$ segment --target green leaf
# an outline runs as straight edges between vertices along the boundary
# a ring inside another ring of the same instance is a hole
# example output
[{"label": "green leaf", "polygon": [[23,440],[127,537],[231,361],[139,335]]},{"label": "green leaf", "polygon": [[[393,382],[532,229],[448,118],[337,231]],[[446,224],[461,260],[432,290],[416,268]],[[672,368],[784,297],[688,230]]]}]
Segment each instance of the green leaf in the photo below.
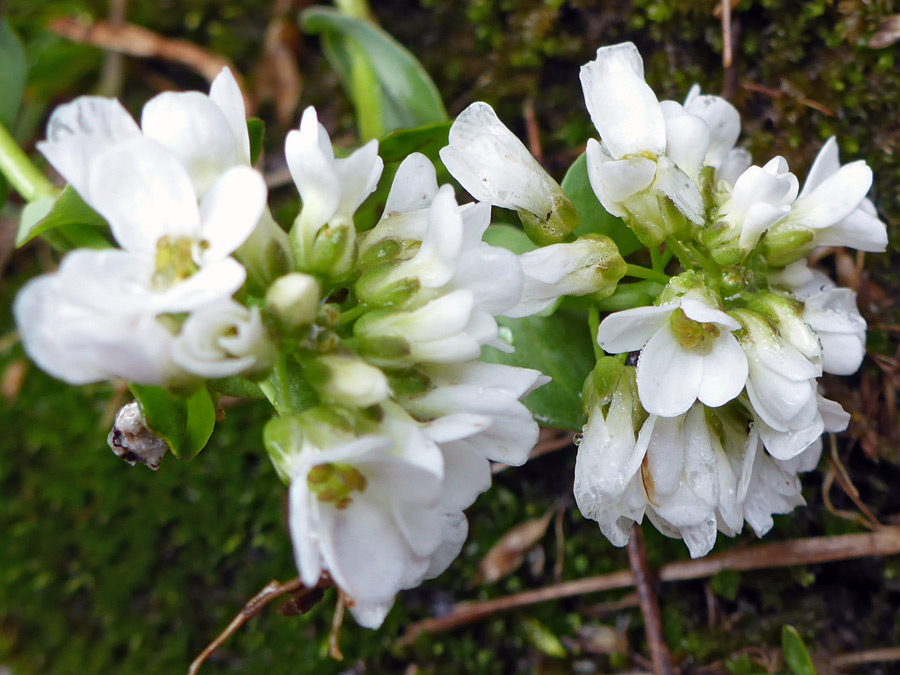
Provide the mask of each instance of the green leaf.
[{"label": "green leaf", "polygon": [[518,255],[537,249],[537,247],[528,237],[522,229],[514,226],[503,224],[495,224],[488,227],[482,240],[491,245],[506,249]]},{"label": "green leaf", "polygon": [[306,32],[322,35],[323,50],[342,80],[355,108],[360,134],[364,140],[381,137],[386,133],[394,130],[440,123],[449,119],[437,89],[419,61],[405,48],[379,27],[366,20],[348,16],[328,8],[314,7],[301,12],[301,25]]},{"label": "green leaf", "polygon": [[806,647],[797,629],[790,625],[784,625],[782,632],[782,646],[786,665],[791,675],[816,675],[816,672]]},{"label": "green leaf", "polygon": [[148,428],[155,434],[165,440],[173,454],[180,459],[186,460],[195,457],[205,446],[213,430],[215,422],[215,406],[207,389],[201,388],[186,399],[178,398],[167,390],[160,387],[130,383],[129,388],[137,401]]},{"label": "green leaf", "polygon": [[254,117],[247,120],[247,124],[250,142],[251,164],[255,166],[258,160],[262,150],[265,132],[265,124],[263,120]]},{"label": "green leaf", "polygon": [[413,152],[419,152],[434,160],[438,158],[438,151],[449,143],[449,131],[452,123],[448,121],[414,128],[399,129],[389,133],[379,140],[379,154],[385,163],[400,162]]},{"label": "green leaf", "polygon": [[515,347],[515,352],[506,354],[492,348],[484,348],[482,355],[483,361],[537,369],[551,377],[552,381],[530,394],[523,401],[541,424],[580,432],[587,419],[583,415],[580,393],[584,381],[596,364],[587,322],[581,315],[563,309],[548,317],[535,316],[516,319],[497,317],[500,328],[500,335]]},{"label": "green leaf", "polygon": [[523,622],[523,628],[528,639],[538,650],[551,657],[559,659],[566,659],[567,653],[559,638],[546,626],[542,624],[535,619],[525,619]]},{"label": "green leaf", "polygon": [[253,400],[261,400],[266,398],[257,383],[247,379],[235,376],[208,381],[208,385],[212,390],[227,396],[244,399]]},{"label": "green leaf", "polygon": [[179,452],[175,453],[181,460],[189,460],[196,456],[206,445],[214,430],[216,418],[216,406],[208,390],[204,386],[188,398],[185,402],[187,416],[185,430]]},{"label": "green leaf", "polygon": [[573,202],[579,215],[580,223],[573,233],[577,236],[592,233],[606,234],[615,241],[623,257],[638,250],[642,246],[634,234],[621,219],[607,212],[599,202],[589,182],[587,171],[586,155],[582,153],[569,168],[560,186]]},{"label": "green leaf", "polygon": [[16,238],[16,246],[20,247],[40,234],[52,245],[64,251],[79,247],[106,248],[111,245],[102,232],[107,228],[106,221],[84,201],[71,186],[67,186],[57,198],[46,197],[30,203],[23,210]]},{"label": "green leaf", "polygon": [[27,59],[21,43],[5,18],[0,18],[0,107],[0,124],[10,129],[14,126],[26,81],[27,71]]}]

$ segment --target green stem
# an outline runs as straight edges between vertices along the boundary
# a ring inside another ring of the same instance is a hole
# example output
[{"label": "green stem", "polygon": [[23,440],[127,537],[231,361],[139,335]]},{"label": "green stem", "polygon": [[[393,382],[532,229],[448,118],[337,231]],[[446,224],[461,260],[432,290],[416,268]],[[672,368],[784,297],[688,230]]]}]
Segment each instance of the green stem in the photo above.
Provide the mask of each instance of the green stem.
[{"label": "green stem", "polygon": [[4,175],[15,190],[28,202],[33,202],[43,197],[54,197],[58,194],[58,190],[37,168],[19,146],[4,126],[0,123],[0,172]]},{"label": "green stem", "polygon": [[663,271],[674,256],[676,252],[669,246],[661,255],[661,262]]},{"label": "green stem", "polygon": [[590,306],[588,313],[588,319],[593,349],[595,357],[598,361],[605,356],[605,353],[599,345],[597,338],[600,321],[599,314],[599,310],[597,306]]},{"label": "green stem", "polygon": [[351,17],[374,21],[374,16],[366,0],[334,0],[335,6],[341,13]]},{"label": "green stem", "polygon": [[362,303],[354,307],[345,311],[342,311],[338,320],[338,325],[343,326],[355,320],[370,308],[366,305]]},{"label": "green stem", "polygon": [[289,378],[287,370],[287,355],[281,354],[277,359],[269,377],[258,384],[260,388],[279,415],[286,416],[294,413],[289,386]]},{"label": "green stem", "polygon": [[627,276],[658,282],[664,285],[668,284],[670,277],[662,272],[651,269],[641,266],[628,263],[626,271]]},{"label": "green stem", "polygon": [[661,255],[658,246],[651,246],[649,249],[651,257],[651,265],[653,270],[662,273],[664,272],[665,265],[662,261]]}]

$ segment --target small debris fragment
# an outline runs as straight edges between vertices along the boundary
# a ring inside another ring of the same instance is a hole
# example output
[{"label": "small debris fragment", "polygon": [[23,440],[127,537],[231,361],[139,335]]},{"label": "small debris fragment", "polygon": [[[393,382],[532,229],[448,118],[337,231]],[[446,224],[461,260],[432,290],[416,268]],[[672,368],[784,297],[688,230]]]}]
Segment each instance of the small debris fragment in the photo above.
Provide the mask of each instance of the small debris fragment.
[{"label": "small debris fragment", "polygon": [[170,448],[165,440],[156,435],[146,427],[137,402],[133,401],[121,407],[117,413],[111,430],[107,439],[108,444],[114,453],[132,466],[139,462],[155,471],[159,468],[162,458]]}]

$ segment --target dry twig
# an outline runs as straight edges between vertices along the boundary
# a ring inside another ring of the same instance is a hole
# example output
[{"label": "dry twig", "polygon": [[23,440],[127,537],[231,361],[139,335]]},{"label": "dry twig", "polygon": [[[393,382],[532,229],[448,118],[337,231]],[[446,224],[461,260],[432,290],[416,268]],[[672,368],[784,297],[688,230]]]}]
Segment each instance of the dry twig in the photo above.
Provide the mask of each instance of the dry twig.
[{"label": "dry twig", "polygon": [[787,95],[806,107],[816,110],[830,117],[836,117],[836,113],[832,110],[823,105],[804,96],[792,94],[784,89],[785,83],[782,81],[782,89],[777,89],[749,81],[741,82],[741,87],[750,91],[762,94],[773,99],[777,99]]},{"label": "dry twig", "polygon": [[638,524],[633,524],[631,536],[627,545],[629,560],[637,591],[642,615],[644,619],[645,630],[650,650],[655,675],[672,675],[673,671],[670,652],[664,638],[659,606],[655,592],[652,586],[651,574],[646,557],[646,551],[641,529]]},{"label": "dry twig", "polygon": [[331,579],[325,575],[317,585],[311,588],[305,587],[299,577],[283,584],[274,580],[261,589],[254,597],[250,599],[224,630],[194,659],[188,670],[188,675],[196,675],[200,668],[213,653],[246,622],[261,611],[264,607],[277,598],[289,593],[299,595],[311,594],[332,584]]},{"label": "dry twig", "polygon": [[[50,22],[49,28],[52,32],[71,40],[128,55],[147,58],[156,58],[181,64],[193,70],[211,82],[221,72],[222,68],[231,65],[228,60],[185,40],[167,38],[139,26],[128,23],[116,24],[101,20],[86,22],[72,17],[59,17]],[[235,77],[241,85],[239,74],[233,70]]]},{"label": "dry twig", "polygon": [[848,668],[873,663],[880,663],[900,661],[900,647],[890,647],[888,648],[873,649],[839,655],[835,656],[830,661],[830,665],[834,668],[839,669]]},{"label": "dry twig", "polygon": [[732,66],[733,62],[732,34],[731,23],[731,14],[732,6],[730,0],[722,0],[719,6],[721,13],[721,25],[723,46],[722,61],[723,69],[727,70]]},{"label": "dry twig", "polygon": [[523,113],[525,121],[528,146],[531,153],[540,163],[543,159],[539,128],[537,122],[537,118],[534,106],[534,102],[532,98],[526,98],[523,107]]},{"label": "dry twig", "polygon": [[[662,566],[658,573],[659,581],[666,582],[691,580],[709,577],[724,570],[745,571],[778,568],[875,556],[900,555],[900,527],[885,527],[875,532],[858,534],[807,538],[752,546],[746,549],[731,551],[694,560],[679,561]],[[597,592],[626,588],[634,586],[634,576],[630,569],[553,585],[483,602],[468,602],[459,604],[446,616],[428,619],[412,624],[398,641],[399,646],[411,644],[420,634],[448,631],[480,620],[501,612],[545,602]]]}]

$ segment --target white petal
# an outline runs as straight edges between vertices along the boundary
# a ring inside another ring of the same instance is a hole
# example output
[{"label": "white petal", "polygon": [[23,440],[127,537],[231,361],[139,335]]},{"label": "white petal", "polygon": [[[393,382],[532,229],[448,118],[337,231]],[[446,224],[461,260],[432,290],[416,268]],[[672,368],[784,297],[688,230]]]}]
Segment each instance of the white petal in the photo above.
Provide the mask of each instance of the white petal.
[{"label": "white petal", "polygon": [[170,313],[189,312],[210,303],[233,295],[243,284],[246,274],[245,268],[232,258],[226,258],[204,266],[197,272],[186,280],[177,283],[154,297],[153,309],[157,313]]},{"label": "white petal", "polygon": [[429,159],[421,153],[412,153],[403,160],[396,171],[384,210],[384,217],[430,207],[438,191],[435,168]]},{"label": "white petal", "polygon": [[621,202],[636,193],[649,187],[656,175],[657,163],[644,157],[629,157],[626,159],[597,163],[589,160],[589,177],[594,191],[608,201]]},{"label": "white petal", "polygon": [[289,492],[289,509],[288,520],[295,560],[302,582],[308,587],[314,586],[319,580],[322,570],[321,560],[316,541],[315,525],[311,522],[312,514],[310,508],[310,497],[305,472],[291,481]]},{"label": "white petal", "polygon": [[371,140],[346,158],[334,160],[334,170],[340,183],[341,191],[341,199],[338,209],[349,220],[362,203],[375,189],[383,171],[383,161],[378,155],[378,144],[377,140]]},{"label": "white petal", "polygon": [[666,305],[640,307],[616,312],[607,316],[601,323],[598,329],[597,340],[600,346],[609,353],[619,353],[636,351],[642,348],[653,335],[664,326],[672,312],[678,307],[671,303]]},{"label": "white petal", "polygon": [[663,328],[653,335],[642,350],[637,364],[637,384],[642,406],[651,414],[666,417],[673,417],[686,412],[697,399],[703,376],[703,357],[693,351],[682,348],[669,328]]},{"label": "white petal", "polygon": [[243,97],[241,90],[231,71],[228,67],[224,67],[220,73],[214,80],[210,88],[209,97],[221,110],[230,125],[238,145],[239,159],[242,164],[250,165],[251,153],[249,134]]},{"label": "white petal", "polygon": [[723,181],[733,186],[741,175],[752,166],[752,158],[749,152],[740,148],[736,148],[727,154],[720,164],[716,172],[716,181]]},{"label": "white petal", "polygon": [[442,447],[445,471],[441,502],[444,507],[451,509],[464,509],[469,507],[479,495],[488,490],[491,484],[491,476],[490,463],[484,455],[467,440],[448,443]]},{"label": "white petal", "polygon": [[838,172],[840,168],[839,151],[836,139],[833,135],[827,140],[818,153],[808,174],[802,190],[799,196],[802,197],[812,192],[828,178]]},{"label": "white petal", "polygon": [[737,339],[729,332],[721,335],[715,341],[710,352],[703,357],[703,370],[698,395],[699,400],[710,407],[718,407],[737,397],[744,388],[748,375],[748,365],[746,356]]},{"label": "white petal", "polygon": [[292,131],[287,134],[285,145],[285,154],[289,170],[303,201],[302,218],[312,227],[317,228],[326,223],[334,214],[338,207],[341,193],[341,185],[334,167],[333,153],[327,133],[317,120],[315,109],[309,106],[303,113],[299,131]]},{"label": "white petal", "polygon": [[464,515],[459,511],[444,513],[441,534],[443,540],[441,546],[432,554],[429,566],[423,578],[430,579],[442,574],[459,554],[468,533],[468,523]]},{"label": "white petal", "polygon": [[647,447],[646,461],[653,482],[654,500],[656,495],[667,495],[673,493],[681,483],[685,453],[685,436],[683,431],[685,415],[670,418],[650,417],[654,422],[649,426],[645,424],[640,433],[641,440]]},{"label": "white petal", "polygon": [[886,225],[874,215],[867,213],[861,206],[845,218],[834,225],[815,232],[815,244],[821,246],[844,246],[867,252],[882,252],[886,250],[888,239]]},{"label": "white petal", "polygon": [[119,144],[105,153],[94,162],[89,181],[92,206],[106,218],[118,243],[128,251],[155,255],[158,241],[162,236],[177,237],[197,237],[199,226],[199,213],[192,183],[186,171],[173,154],[156,142],[140,136]]},{"label": "white petal", "polygon": [[37,144],[38,149],[73,187],[90,203],[91,199],[88,190],[90,168],[96,157],[117,144],[140,135],[140,129],[118,100],[92,96],[83,96],[55,109],[47,124],[47,140]]},{"label": "white petal", "polygon": [[740,328],[740,324],[726,313],[709,305],[703,301],[689,295],[682,298],[680,305],[686,316],[695,321],[703,323],[713,323],[732,331]]},{"label": "white petal", "polygon": [[790,220],[806,227],[818,229],[833,225],[847,217],[859,206],[871,187],[873,178],[872,171],[864,161],[860,160],[843,166],[835,173],[827,178],[817,187],[801,199],[798,199],[792,210]]},{"label": "white petal", "polygon": [[141,125],[145,135],[162,143],[181,161],[188,171],[199,194],[203,194],[224,171],[241,163],[241,158],[238,154],[238,143],[231,126],[220,108],[207,96],[198,92],[164,92],[151,99],[143,108]]},{"label": "white petal", "polygon": [[580,76],[587,106],[593,122],[613,158],[619,159],[625,156],[647,152],[657,155],[663,154],[666,146],[665,123],[656,96],[644,80],[641,57],[632,43],[598,49],[597,59],[581,67]]},{"label": "white petal", "polygon": [[734,148],[740,133],[741,126],[740,115],[735,107],[725,99],[717,96],[707,95],[696,95],[692,97],[685,101],[685,108],[687,112],[702,119],[707,125],[709,129],[709,146],[705,161],[706,165],[721,169],[723,163]]},{"label": "white petal", "polygon": [[225,172],[213,184],[203,199],[200,206],[201,232],[203,240],[208,243],[208,247],[203,251],[202,260],[207,261],[221,260],[237,249],[250,235],[259,221],[266,206],[267,190],[262,176],[250,167],[238,166]]},{"label": "white petal", "polygon": [[666,155],[681,169],[690,177],[696,177],[704,163],[710,143],[710,132],[709,128],[704,120],[691,114],[686,113],[680,105],[671,101],[662,101],[660,105],[665,116],[667,144]]}]

